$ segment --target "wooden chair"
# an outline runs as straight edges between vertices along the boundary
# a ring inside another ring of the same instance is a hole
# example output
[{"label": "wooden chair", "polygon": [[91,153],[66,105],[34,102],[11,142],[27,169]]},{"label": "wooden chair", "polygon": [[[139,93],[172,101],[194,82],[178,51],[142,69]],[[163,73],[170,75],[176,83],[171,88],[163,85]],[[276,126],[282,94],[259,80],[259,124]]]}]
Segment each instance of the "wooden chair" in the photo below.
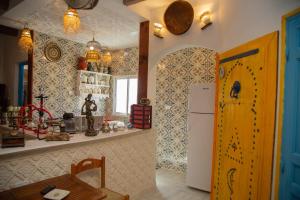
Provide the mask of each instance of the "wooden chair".
[{"label": "wooden chair", "polygon": [[99,168],[101,169],[101,173],[100,188],[96,188],[104,192],[107,196],[106,200],[129,200],[129,195],[123,195],[106,188],[105,187],[105,158],[104,156],[100,159],[93,159],[91,158],[85,159],[81,161],[76,165],[77,164],[72,164],[71,167],[71,175],[74,176],[84,171],[92,169]]}]

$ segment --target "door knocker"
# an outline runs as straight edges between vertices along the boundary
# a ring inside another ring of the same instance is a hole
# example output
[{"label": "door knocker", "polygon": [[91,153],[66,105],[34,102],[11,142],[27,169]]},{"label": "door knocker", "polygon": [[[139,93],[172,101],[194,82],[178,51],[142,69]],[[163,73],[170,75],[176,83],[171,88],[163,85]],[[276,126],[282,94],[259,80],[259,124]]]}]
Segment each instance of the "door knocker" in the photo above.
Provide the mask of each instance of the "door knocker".
[{"label": "door knocker", "polygon": [[230,94],[231,98],[235,98],[238,99],[238,95],[241,89],[241,86],[239,81],[235,81],[231,89]]}]

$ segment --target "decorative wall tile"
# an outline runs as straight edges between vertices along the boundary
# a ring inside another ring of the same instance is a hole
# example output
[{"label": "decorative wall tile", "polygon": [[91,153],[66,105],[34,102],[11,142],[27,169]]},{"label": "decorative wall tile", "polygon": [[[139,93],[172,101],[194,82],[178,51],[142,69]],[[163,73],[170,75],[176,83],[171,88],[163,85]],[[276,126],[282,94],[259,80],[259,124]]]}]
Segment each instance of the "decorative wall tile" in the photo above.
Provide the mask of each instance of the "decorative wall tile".
[{"label": "decorative wall tile", "polygon": [[[202,83],[210,83],[215,81],[215,51],[207,49],[194,47],[196,48],[186,48],[167,55],[160,60],[156,67],[157,68],[156,81],[156,109],[154,120],[154,124],[157,131],[157,165],[160,167],[177,170],[182,172],[186,170],[187,154],[187,123],[189,86],[193,84]],[[170,109],[166,109],[166,106],[170,106]]]},{"label": "decorative wall tile", "polygon": [[[36,31],[34,35],[33,74],[33,97],[38,96],[40,87],[44,88],[45,94],[50,97],[45,101],[45,106],[54,117],[62,117],[64,112],[72,112],[79,116],[81,107],[83,105],[85,96],[76,96],[75,91],[77,76],[77,58],[85,54],[85,45],[60,38],[47,35]],[[130,48],[126,49],[112,51],[112,61],[111,66],[113,75],[136,75],[138,67],[138,48]],[[60,48],[62,52],[62,56],[60,60],[56,62],[52,62],[47,60],[44,55],[44,46],[50,42],[55,42]],[[95,99],[99,109],[93,115],[103,115],[107,112],[110,116],[112,112],[112,98],[113,90],[111,88],[109,101],[102,99]],[[37,99],[33,98],[33,102],[36,106],[39,103]],[[113,82],[111,79],[111,87]]]},{"label": "decorative wall tile", "polygon": [[[89,157],[95,158],[106,157],[106,186],[111,189],[118,192],[130,195],[132,199],[143,191],[151,189],[155,187],[155,139],[154,134],[151,130],[146,132],[107,140],[91,142],[83,144],[75,144],[57,148],[52,148],[41,151],[37,151],[18,155],[13,155],[6,157],[1,157],[0,162],[0,191],[36,182],[65,174],[70,173],[70,168],[72,163],[77,163],[81,160],[85,159]],[[94,173],[87,177],[84,173],[79,177],[93,186],[97,186],[98,173]]]},{"label": "decorative wall tile", "polygon": [[132,48],[130,48],[119,50],[113,51],[112,54],[112,61],[111,65],[112,69],[112,75],[118,76],[123,75],[137,75],[138,71],[139,61],[139,49],[136,47]]},{"label": "decorative wall tile", "polygon": [[[46,95],[50,97],[45,101],[45,106],[50,112],[54,117],[62,117],[64,112],[72,112],[79,115],[79,106],[80,97],[75,95],[75,90],[77,74],[77,58],[84,54],[85,46],[82,44],[67,40],[51,36],[37,32],[35,32],[34,37],[33,69],[33,102],[36,106],[40,103],[34,97],[39,95],[39,88],[43,88]],[[44,49],[45,45],[50,42],[55,42],[60,48],[62,53],[62,57],[56,62],[52,62],[47,60],[44,55]]]}]

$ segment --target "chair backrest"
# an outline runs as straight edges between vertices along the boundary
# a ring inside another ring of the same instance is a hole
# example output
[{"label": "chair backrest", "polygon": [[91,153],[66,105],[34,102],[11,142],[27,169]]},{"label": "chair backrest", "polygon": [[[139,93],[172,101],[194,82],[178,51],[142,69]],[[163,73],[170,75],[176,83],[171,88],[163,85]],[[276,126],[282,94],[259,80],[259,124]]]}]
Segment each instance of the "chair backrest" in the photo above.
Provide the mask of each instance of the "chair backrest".
[{"label": "chair backrest", "polygon": [[81,172],[92,169],[99,168],[101,169],[101,188],[104,188],[105,186],[105,158],[104,156],[100,158],[102,159],[95,159],[91,158],[85,159],[81,161],[76,165],[77,164],[72,164],[71,167],[71,175],[74,176],[75,176]]}]

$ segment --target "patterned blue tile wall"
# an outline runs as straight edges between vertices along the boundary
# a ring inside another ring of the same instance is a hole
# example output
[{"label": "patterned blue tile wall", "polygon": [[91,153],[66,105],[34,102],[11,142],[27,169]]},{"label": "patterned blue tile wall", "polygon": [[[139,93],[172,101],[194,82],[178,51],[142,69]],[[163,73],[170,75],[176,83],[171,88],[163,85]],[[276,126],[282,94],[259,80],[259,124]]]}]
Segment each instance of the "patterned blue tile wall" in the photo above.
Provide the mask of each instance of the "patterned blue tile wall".
[{"label": "patterned blue tile wall", "polygon": [[[75,95],[75,91],[77,72],[77,61],[78,57],[83,55],[85,49],[85,45],[71,41],[51,36],[37,32],[35,32],[34,37],[33,71],[33,103],[38,105],[38,101],[34,97],[39,94],[39,88],[41,87],[44,89],[45,93],[49,97],[45,104],[46,108],[56,117],[61,117],[64,112],[72,112],[78,114],[79,112],[79,97]],[[49,61],[45,58],[44,53],[44,49],[45,45],[50,42],[55,42],[60,48],[62,53],[62,57],[58,61],[54,62]]]},{"label": "patterned blue tile wall", "polygon": [[[118,76],[136,76],[138,75],[139,55],[139,50],[136,46],[131,48],[127,48],[125,49],[112,51],[112,62],[110,66],[112,70],[112,73],[113,77]],[[107,102],[106,115],[107,113],[108,118],[115,119],[115,120],[128,121],[128,117],[126,116],[114,116],[113,109],[113,103],[114,87],[114,83],[112,78],[111,80],[110,97]]]},{"label": "patterned blue tile wall", "polygon": [[188,99],[189,87],[191,84],[204,83],[210,83],[215,81],[215,58],[216,52],[208,49],[194,47],[196,48],[186,48],[164,56],[157,64],[156,81],[156,104],[154,121],[157,132],[157,155],[158,167],[171,169],[182,172],[186,171],[187,155],[187,127]]},{"label": "patterned blue tile wall", "polygon": [[[85,52],[85,45],[68,40],[52,36],[35,31],[34,38],[33,70],[33,97],[37,96],[39,95],[39,88],[41,87],[44,89],[45,93],[49,97],[44,106],[56,117],[61,117],[64,112],[72,112],[79,116],[81,107],[84,100],[85,96],[80,97],[75,95],[75,91],[77,75],[77,61],[78,57],[83,56]],[[138,61],[138,48],[129,48],[122,50],[117,50],[113,51],[113,56],[112,69],[113,75],[132,75],[137,73]],[[44,55],[44,46],[50,42],[54,42],[60,47],[62,54],[60,60],[53,62],[47,60]],[[111,109],[112,99],[110,98],[106,103],[104,99],[95,99],[98,106],[98,110],[94,115],[103,115],[106,113],[111,114]],[[38,106],[38,101],[34,98],[33,99],[33,103]]]}]

